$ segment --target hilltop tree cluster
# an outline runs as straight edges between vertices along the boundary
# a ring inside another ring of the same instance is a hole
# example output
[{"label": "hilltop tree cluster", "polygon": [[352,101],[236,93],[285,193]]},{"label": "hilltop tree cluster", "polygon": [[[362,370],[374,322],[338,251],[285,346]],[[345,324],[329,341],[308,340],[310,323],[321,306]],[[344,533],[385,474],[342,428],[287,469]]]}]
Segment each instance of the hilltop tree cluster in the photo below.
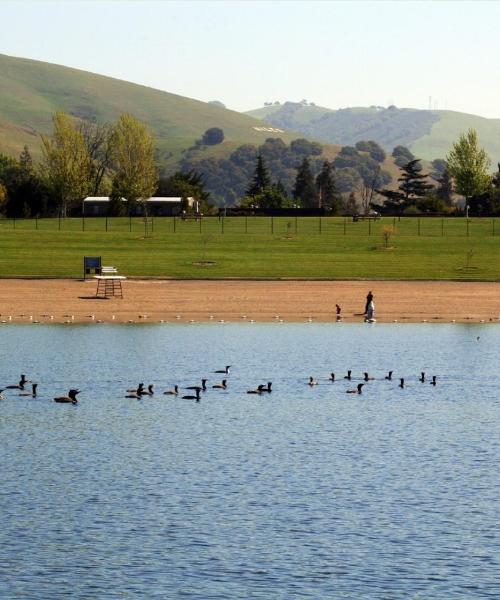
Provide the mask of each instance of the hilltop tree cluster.
[{"label": "hilltop tree cluster", "polygon": [[[181,163],[182,170],[190,171],[194,170],[201,173],[216,201],[230,205],[237,205],[248,190],[248,181],[253,177],[256,158],[259,154],[264,161],[269,172],[271,179],[283,187],[288,197],[293,197],[296,181],[297,170],[306,158],[314,180],[318,176],[325,162],[324,149],[321,144],[304,139],[293,140],[289,145],[279,138],[268,138],[263,144],[256,146],[249,144],[241,145],[226,158],[206,157],[197,145],[186,152]],[[338,193],[347,193],[367,187],[381,187],[391,182],[391,175],[380,166],[386,156],[384,151],[376,142],[368,141],[358,143],[355,147],[344,147],[331,165],[335,170],[336,189]],[[317,205],[314,201],[307,203]]]}]

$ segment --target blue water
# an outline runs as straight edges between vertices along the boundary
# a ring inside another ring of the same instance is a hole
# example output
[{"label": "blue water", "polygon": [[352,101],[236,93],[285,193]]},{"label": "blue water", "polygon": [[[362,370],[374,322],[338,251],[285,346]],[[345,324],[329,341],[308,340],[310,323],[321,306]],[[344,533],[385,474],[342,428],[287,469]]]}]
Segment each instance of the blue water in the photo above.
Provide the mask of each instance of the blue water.
[{"label": "blue water", "polygon": [[[0,329],[0,384],[17,383],[21,371],[39,384],[39,399],[25,399],[11,389],[0,404],[0,599],[260,598],[265,599],[333,598],[428,599],[500,598],[500,473],[500,326],[490,325],[211,324],[204,325],[80,326],[7,326]],[[208,390],[199,404],[158,394],[140,401],[124,399],[124,390],[142,381],[156,383],[157,393],[176,385],[193,385],[205,374],[212,385],[224,377],[210,372],[231,364],[228,390]],[[361,396],[344,393],[358,382],[327,382],[331,370],[341,378],[350,367],[357,378],[365,371],[380,379],[392,368],[395,377],[406,377],[406,390],[384,379],[367,383]],[[77,406],[55,404],[51,399],[74,386],[82,389]],[[245,394],[247,389],[272,380],[274,393],[260,397]],[[417,382],[420,371],[439,376],[437,387]],[[310,374],[321,382],[312,389],[305,384]]]}]

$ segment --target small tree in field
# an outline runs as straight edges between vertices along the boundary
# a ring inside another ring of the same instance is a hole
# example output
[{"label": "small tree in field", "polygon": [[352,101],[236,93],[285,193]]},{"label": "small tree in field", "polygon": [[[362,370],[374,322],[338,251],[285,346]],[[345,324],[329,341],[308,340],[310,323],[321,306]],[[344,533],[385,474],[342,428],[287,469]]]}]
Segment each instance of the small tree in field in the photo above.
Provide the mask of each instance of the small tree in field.
[{"label": "small tree in field", "polygon": [[391,226],[387,226],[382,229],[382,236],[385,249],[389,248],[389,243],[391,239],[391,238],[395,233],[395,228]]}]

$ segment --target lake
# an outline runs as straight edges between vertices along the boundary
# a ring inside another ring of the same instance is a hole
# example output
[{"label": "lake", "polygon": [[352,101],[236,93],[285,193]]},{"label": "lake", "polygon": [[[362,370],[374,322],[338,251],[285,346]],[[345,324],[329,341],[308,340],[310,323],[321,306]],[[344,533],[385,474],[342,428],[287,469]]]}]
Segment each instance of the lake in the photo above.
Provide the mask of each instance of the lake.
[{"label": "lake", "polygon": [[[17,390],[6,390],[0,406],[1,472],[0,599],[116,598],[289,599],[317,598],[452,599],[500,597],[499,501],[500,497],[500,329],[499,325],[211,323],[150,325],[3,325],[0,330],[0,387],[18,382],[20,372],[39,384],[38,399],[18,397]],[[212,372],[231,364],[227,390],[207,389],[200,403],[162,395],[164,389],[193,385],[206,375],[209,387],[226,376]],[[157,394],[139,400],[125,399],[125,389],[154,382]],[[81,389],[77,406],[56,404],[51,399],[73,387]],[[361,395],[345,393],[359,383],[365,371],[378,380],[367,382]],[[245,390],[273,381],[272,394],[247,395]],[[417,381],[421,371],[438,377],[436,387]],[[318,386],[307,386],[309,375],[318,380]],[[342,379],[351,368],[355,381]],[[399,377],[405,377],[406,388],[398,388]],[[340,381],[327,381],[332,370]],[[383,379],[393,369],[394,381]]]}]

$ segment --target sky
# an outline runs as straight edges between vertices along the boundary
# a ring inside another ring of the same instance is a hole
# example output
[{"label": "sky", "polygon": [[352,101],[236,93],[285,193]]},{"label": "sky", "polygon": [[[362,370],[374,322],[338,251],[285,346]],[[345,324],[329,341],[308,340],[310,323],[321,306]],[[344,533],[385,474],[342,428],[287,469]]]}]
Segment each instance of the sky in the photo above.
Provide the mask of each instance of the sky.
[{"label": "sky", "polygon": [[0,0],[0,53],[60,64],[122,79],[205,101],[218,100],[233,110],[244,111],[260,107],[267,101],[298,101],[305,99],[330,108],[394,104],[399,107],[446,109],[500,118],[500,78],[497,74],[499,50],[500,1],[391,1],[309,2],[281,0],[269,1],[112,1],[90,0],[84,1]]}]

